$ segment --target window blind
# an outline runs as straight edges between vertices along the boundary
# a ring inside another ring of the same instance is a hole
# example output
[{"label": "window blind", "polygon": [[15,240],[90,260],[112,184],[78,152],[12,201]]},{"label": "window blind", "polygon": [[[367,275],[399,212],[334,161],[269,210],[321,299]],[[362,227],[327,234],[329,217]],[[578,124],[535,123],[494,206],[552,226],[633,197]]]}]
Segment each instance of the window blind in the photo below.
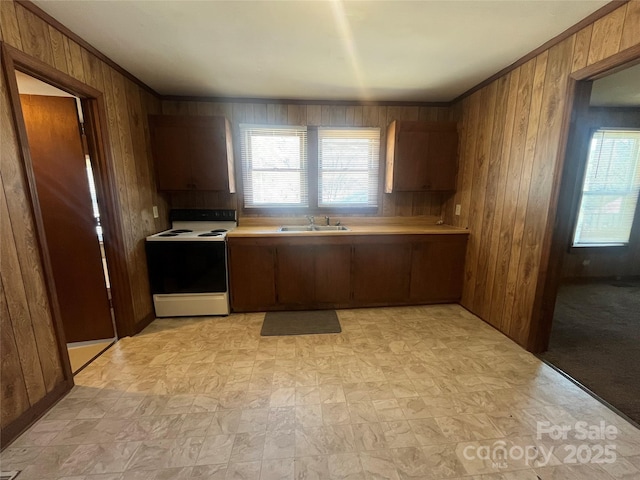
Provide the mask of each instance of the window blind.
[{"label": "window blind", "polygon": [[599,129],[593,135],[590,146],[578,216],[573,242],[573,246],[604,246],[628,244],[633,223],[640,190],[640,131],[630,130],[617,130]]},{"label": "window blind", "polygon": [[307,162],[307,129],[302,126],[282,126],[244,125],[240,126],[241,140],[241,153],[244,187],[244,208],[279,207],[308,207]]},{"label": "window blind", "polygon": [[318,207],[378,207],[378,181],[380,128],[318,128]]}]

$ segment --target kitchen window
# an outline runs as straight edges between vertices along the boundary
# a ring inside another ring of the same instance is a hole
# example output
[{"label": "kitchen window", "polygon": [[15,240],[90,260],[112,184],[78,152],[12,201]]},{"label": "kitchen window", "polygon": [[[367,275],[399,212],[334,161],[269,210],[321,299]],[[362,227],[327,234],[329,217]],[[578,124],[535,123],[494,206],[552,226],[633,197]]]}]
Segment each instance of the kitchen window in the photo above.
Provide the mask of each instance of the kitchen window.
[{"label": "kitchen window", "polygon": [[378,209],[378,183],[380,128],[360,128],[244,125],[240,125],[241,139],[241,153],[244,187],[244,208],[249,209],[261,208],[272,209],[335,210]]},{"label": "kitchen window", "polygon": [[591,141],[583,184],[578,216],[573,239],[573,247],[602,247],[627,245],[630,239],[640,190],[640,130],[599,129],[594,132]]},{"label": "kitchen window", "polygon": [[378,179],[380,130],[376,128],[318,128],[318,207],[378,207]]},{"label": "kitchen window", "polygon": [[308,207],[307,127],[265,126],[241,125],[241,151],[243,174],[245,208],[286,207]]}]

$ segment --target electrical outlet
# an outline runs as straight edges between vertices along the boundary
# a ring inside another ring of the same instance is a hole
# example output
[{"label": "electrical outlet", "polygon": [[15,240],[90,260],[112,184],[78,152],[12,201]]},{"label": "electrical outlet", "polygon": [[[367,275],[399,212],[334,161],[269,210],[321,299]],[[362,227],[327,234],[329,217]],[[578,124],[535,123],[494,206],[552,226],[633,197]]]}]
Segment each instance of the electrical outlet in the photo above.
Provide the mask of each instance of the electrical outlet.
[{"label": "electrical outlet", "polygon": [[589,259],[585,259],[582,261],[582,265],[585,266],[591,265],[590,264],[591,260]]},{"label": "electrical outlet", "polygon": [[460,216],[461,212],[461,204],[456,204],[455,209],[455,214],[456,216]]},{"label": "electrical outlet", "polygon": [[154,205],[153,208],[153,216],[154,218],[158,218],[159,216],[158,207]]}]

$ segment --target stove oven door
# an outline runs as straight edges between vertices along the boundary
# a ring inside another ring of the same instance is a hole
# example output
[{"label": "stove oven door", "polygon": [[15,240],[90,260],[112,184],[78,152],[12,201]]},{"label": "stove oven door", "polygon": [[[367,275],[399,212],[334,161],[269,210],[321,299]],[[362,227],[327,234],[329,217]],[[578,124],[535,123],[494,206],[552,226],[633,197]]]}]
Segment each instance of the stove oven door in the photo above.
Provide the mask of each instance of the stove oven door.
[{"label": "stove oven door", "polygon": [[222,293],[227,292],[227,278],[226,245],[224,241],[179,241],[146,241],[146,249],[151,290],[151,294],[183,294]]}]

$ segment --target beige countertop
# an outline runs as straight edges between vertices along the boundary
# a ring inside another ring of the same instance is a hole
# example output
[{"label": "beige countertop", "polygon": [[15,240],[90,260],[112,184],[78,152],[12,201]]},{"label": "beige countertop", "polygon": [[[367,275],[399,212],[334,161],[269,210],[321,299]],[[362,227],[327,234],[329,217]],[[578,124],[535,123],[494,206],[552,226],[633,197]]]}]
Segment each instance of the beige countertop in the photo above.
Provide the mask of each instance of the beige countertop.
[{"label": "beige countertop", "polygon": [[[326,231],[292,232],[279,232],[280,225],[260,225],[240,226],[228,234],[227,237],[269,237],[292,236],[300,237],[305,236],[337,236],[360,235],[383,235],[430,234],[467,234],[470,232],[466,229],[445,225],[382,225],[378,224],[364,225],[351,225],[347,222],[343,223],[350,230],[346,231]],[[287,223],[282,225],[305,225],[299,224]]]}]

